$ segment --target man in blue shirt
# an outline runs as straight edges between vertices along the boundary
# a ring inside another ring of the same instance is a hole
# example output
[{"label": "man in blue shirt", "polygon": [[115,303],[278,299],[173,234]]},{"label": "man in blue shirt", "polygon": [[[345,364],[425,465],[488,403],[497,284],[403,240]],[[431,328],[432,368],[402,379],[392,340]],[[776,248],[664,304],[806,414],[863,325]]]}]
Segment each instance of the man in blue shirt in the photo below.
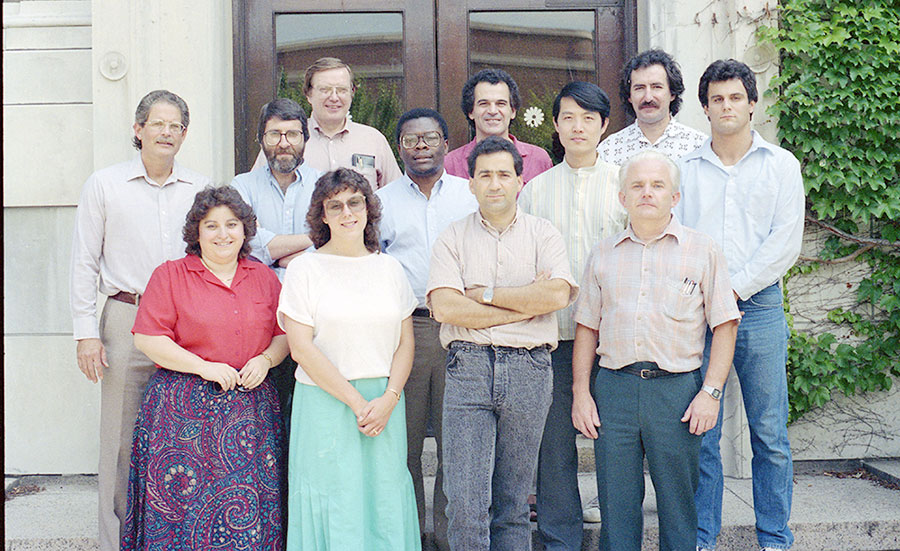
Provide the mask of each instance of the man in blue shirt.
[{"label": "man in blue shirt", "polygon": [[[312,246],[306,223],[306,216],[314,186],[321,173],[303,162],[304,147],[309,135],[306,114],[300,105],[289,99],[279,98],[261,107],[257,139],[268,162],[247,173],[237,175],[231,184],[252,208],[257,217],[259,226],[256,235],[251,241],[252,255],[270,266],[282,280],[287,266],[292,259]],[[270,370],[278,392],[286,429],[289,425],[295,364],[289,355],[282,364]]]},{"label": "man in blue shirt", "polygon": [[[751,126],[751,120],[758,96],[754,74],[748,66],[735,60],[720,60],[709,65],[699,83],[699,97],[710,123],[712,137],[696,150],[680,159],[683,185],[681,201],[674,211],[683,224],[711,235],[725,253],[734,294],[743,316],[739,326],[734,359],[735,371],[739,379],[750,431],[752,452],[753,498],[758,542],[763,551],[789,549],[794,539],[788,526],[792,495],[792,461],[787,432],[788,404],[785,364],[788,335],[780,281],[800,254],[806,205],[799,161],[788,151],[767,142]],[[695,498],[698,516],[697,548],[714,549],[721,524],[723,481],[719,446],[722,412],[720,407],[718,424],[704,436],[700,456],[700,482]],[[704,375],[708,365],[711,336],[708,332],[702,370]]]},{"label": "man in blue shirt", "polygon": [[413,478],[421,533],[425,533],[425,505],[421,457],[426,428],[430,415],[437,443],[437,470],[434,494],[434,526],[436,548],[442,550],[449,549],[447,538],[446,496],[443,491],[442,462],[442,412],[444,388],[444,368],[446,356],[439,339],[440,324],[430,317],[424,301],[433,243],[449,224],[473,212],[478,206],[466,179],[447,174],[444,170],[444,157],[448,150],[448,127],[442,116],[434,110],[418,108],[402,114],[397,125],[396,138],[406,174],[377,191],[383,207],[380,234],[382,250],[400,260],[420,304],[413,314],[415,351],[413,367],[405,387],[408,448],[408,466]]}]

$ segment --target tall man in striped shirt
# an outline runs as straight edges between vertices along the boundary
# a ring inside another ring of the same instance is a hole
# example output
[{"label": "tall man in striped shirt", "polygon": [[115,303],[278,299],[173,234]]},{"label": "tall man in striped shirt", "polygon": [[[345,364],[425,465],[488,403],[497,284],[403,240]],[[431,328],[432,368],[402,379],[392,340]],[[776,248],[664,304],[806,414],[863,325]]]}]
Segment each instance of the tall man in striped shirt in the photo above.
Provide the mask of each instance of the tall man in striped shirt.
[{"label": "tall man in striped shirt", "polygon": [[[609,121],[610,104],[607,94],[595,84],[577,81],[566,84],[555,99],[553,106],[554,124],[565,152],[564,161],[534,178],[519,195],[519,205],[522,211],[547,219],[561,232],[567,248],[572,273],[580,278],[592,247],[601,240],[624,229],[627,214],[618,199],[617,167],[602,160],[596,149]],[[537,478],[538,528],[547,551],[577,551],[581,549],[583,533],[581,500],[577,482],[577,453],[575,441],[576,432],[572,424],[572,348],[575,335],[575,325],[571,307],[557,312],[560,345],[552,354],[553,378],[553,399],[545,424],[540,450]]]},{"label": "tall man in striped shirt", "polygon": [[[582,279],[583,291],[573,315],[577,324],[573,357],[573,422],[578,430],[595,441],[598,493],[602,516],[600,551],[641,551],[644,486],[643,459],[645,454],[657,499],[661,551],[694,549],[698,520],[693,498],[698,484],[701,435],[716,425],[721,392],[730,368],[740,315],[733,295],[724,256],[711,237],[681,225],[670,211],[679,200],[679,168],[663,153],[651,149],[633,156],[620,168],[620,199],[630,218],[628,229],[602,241],[592,252]],[[707,326],[713,329],[705,379],[701,375]],[[594,380],[594,398],[589,391],[591,369],[597,354],[600,368]]]}]

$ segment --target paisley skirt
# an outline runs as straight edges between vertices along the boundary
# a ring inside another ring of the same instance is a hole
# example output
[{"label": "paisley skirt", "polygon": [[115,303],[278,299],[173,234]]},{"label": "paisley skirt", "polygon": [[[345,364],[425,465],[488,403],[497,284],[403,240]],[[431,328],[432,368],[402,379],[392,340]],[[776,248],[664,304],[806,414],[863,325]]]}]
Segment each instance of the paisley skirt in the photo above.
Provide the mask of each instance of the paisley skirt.
[{"label": "paisley skirt", "polygon": [[270,380],[251,390],[240,388],[225,392],[219,386],[196,375],[160,369],[150,379],[134,429],[126,515],[121,545],[121,550],[258,550],[275,551],[283,549],[281,492],[285,486],[284,467],[285,442],[277,394]]},{"label": "paisley skirt", "polygon": [[[349,407],[318,387],[296,382],[293,398],[289,460],[288,529],[288,549],[307,551],[419,551],[421,547],[417,509],[412,481],[406,462],[407,450],[405,398],[396,405],[383,432],[374,438],[358,432],[355,415]],[[387,385],[387,378],[350,380],[353,386],[368,400],[383,395]]]}]

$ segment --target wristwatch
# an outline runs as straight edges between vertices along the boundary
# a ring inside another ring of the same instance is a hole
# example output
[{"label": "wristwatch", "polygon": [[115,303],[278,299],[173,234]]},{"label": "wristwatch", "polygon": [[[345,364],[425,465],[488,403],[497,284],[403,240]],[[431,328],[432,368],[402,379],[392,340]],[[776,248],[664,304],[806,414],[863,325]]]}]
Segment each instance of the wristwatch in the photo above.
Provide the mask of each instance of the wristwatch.
[{"label": "wristwatch", "polygon": [[483,293],[482,300],[483,304],[491,304],[493,299],[494,293],[494,287],[486,287]]},{"label": "wristwatch", "polygon": [[722,391],[719,389],[712,386],[707,385],[703,385],[701,390],[706,392],[714,399],[718,401],[721,397]]}]

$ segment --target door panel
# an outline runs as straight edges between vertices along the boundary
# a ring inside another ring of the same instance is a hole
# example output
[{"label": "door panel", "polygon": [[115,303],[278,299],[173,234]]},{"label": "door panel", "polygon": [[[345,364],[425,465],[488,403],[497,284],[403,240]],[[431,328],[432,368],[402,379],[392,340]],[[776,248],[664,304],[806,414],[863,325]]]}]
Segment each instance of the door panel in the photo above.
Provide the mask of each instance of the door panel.
[{"label": "door panel", "polygon": [[[509,72],[517,81],[524,104],[511,128],[518,138],[549,148],[552,124],[549,104],[558,90],[570,80],[585,80],[599,84],[611,97],[610,133],[627,124],[618,94],[619,73],[625,60],[636,52],[636,0],[505,0],[500,11],[495,0],[343,0],[334,3],[317,0],[233,0],[234,39],[235,147],[236,172],[248,171],[258,151],[255,137],[259,108],[280,93],[302,101],[302,73],[313,60],[325,55],[342,58],[353,68],[358,83],[362,83],[365,94],[354,99],[354,110],[368,102],[367,112],[390,118],[412,107],[436,107],[449,122],[451,147],[457,147],[470,139],[468,119],[460,110],[460,91],[467,77],[484,67],[499,67]],[[544,121],[538,126],[525,125],[524,114],[528,107],[540,108]]]}]

